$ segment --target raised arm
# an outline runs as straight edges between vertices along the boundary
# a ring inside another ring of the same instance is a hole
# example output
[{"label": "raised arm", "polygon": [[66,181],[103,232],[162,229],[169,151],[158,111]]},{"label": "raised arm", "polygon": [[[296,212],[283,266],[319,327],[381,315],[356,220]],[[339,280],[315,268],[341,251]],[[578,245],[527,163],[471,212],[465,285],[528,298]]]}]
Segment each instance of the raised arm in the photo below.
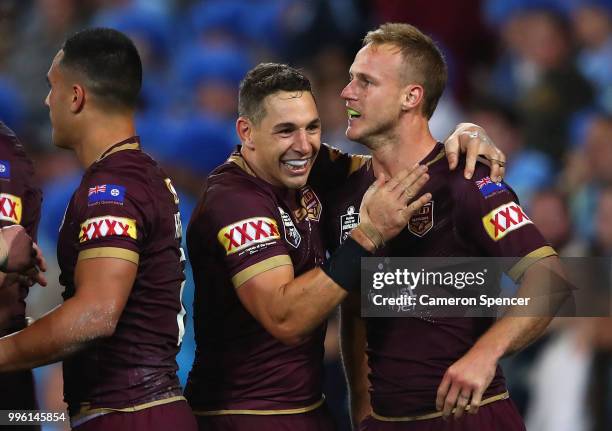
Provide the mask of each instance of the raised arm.
[{"label": "raised arm", "polygon": [[412,214],[430,200],[430,195],[422,196],[407,206],[428,178],[425,167],[418,167],[411,171],[405,171],[385,183],[383,176],[379,178],[365,195],[360,212],[362,216],[360,225],[351,233],[350,237],[332,256],[323,268],[317,267],[295,278],[290,259],[286,255],[285,264],[255,275],[236,288],[238,297],[249,312],[274,336],[286,344],[300,343],[310,332],[324,321],[332,310],[346,297],[348,291],[360,289],[360,258],[367,256],[385,241],[395,236],[404,228]]}]

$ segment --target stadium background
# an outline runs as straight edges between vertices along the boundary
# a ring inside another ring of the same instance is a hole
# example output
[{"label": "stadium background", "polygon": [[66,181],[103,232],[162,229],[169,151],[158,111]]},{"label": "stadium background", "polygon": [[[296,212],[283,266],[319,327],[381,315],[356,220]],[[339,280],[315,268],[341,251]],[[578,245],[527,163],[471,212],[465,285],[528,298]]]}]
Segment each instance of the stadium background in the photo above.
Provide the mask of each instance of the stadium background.
[{"label": "stadium background", "polygon": [[[261,61],[282,61],[303,68],[312,80],[323,124],[324,141],[355,153],[365,149],[345,140],[346,114],[339,93],[348,80],[348,67],[366,31],[385,21],[410,22],[432,36],[441,46],[449,64],[450,82],[431,123],[435,138],[444,139],[459,120],[482,124],[509,159],[505,178],[518,193],[525,208],[549,241],[565,256],[611,256],[612,245],[612,0],[207,0],[0,0],[0,118],[18,133],[35,162],[44,192],[43,215],[38,237],[51,266],[49,288],[33,288],[28,299],[30,316],[39,316],[61,302],[54,254],[58,228],[64,209],[82,174],[72,154],[52,148],[47,108],[42,104],[47,93],[45,73],[66,35],[88,26],[110,26],[125,32],[136,42],[144,63],[144,82],[137,124],[145,150],[154,155],[172,176],[181,198],[181,213],[186,226],[204,176],[227,156],[237,142],[234,133],[238,83],[248,69]],[[511,392],[528,423],[529,430],[562,430],[612,429],[612,323],[607,318],[556,322],[545,338],[505,364]],[[331,319],[326,344],[327,394],[342,430],[348,429],[343,377],[339,367],[335,318]],[[61,368],[51,365],[35,371],[42,409],[61,409]],[[181,379],[184,383],[193,357],[193,326],[190,320],[179,359]],[[193,282],[188,271],[189,283],[183,300],[192,319]]]}]

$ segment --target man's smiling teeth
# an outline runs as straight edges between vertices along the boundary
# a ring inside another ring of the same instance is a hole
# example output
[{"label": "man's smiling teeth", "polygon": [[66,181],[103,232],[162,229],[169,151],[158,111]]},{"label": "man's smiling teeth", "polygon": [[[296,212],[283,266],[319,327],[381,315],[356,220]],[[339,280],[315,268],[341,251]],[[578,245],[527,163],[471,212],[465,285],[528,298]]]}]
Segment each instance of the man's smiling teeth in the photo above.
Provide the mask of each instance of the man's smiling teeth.
[{"label": "man's smiling teeth", "polygon": [[303,167],[307,164],[308,160],[309,159],[304,159],[306,160],[287,160],[283,161],[283,164],[290,166],[289,167],[298,169]]},{"label": "man's smiling teeth", "polygon": [[357,118],[361,116],[361,113],[351,108],[347,108],[347,112],[348,116],[350,119],[355,118]]}]

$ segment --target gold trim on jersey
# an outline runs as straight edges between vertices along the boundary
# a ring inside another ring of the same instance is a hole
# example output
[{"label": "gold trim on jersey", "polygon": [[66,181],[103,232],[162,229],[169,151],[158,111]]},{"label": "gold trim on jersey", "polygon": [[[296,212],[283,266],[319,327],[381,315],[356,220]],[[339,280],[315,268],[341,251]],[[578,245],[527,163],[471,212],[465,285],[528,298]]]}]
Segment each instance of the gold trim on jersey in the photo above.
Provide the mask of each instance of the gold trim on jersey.
[{"label": "gold trim on jersey", "polygon": [[226,160],[235,164],[248,174],[252,176],[256,176],[254,172],[240,154],[236,155],[232,155]]},{"label": "gold trim on jersey", "polygon": [[160,400],[153,401],[133,406],[122,408],[112,408],[100,407],[91,409],[89,403],[83,403],[78,413],[71,417],[72,427],[78,426],[74,422],[84,423],[83,419],[87,418],[89,416],[96,416],[116,412],[136,412],[161,405],[179,401],[187,401],[184,396],[180,395],[181,396],[175,396]]},{"label": "gold trim on jersey", "polygon": [[247,268],[242,270],[232,277],[232,282],[235,288],[239,288],[243,284],[251,278],[270,269],[285,265],[292,265],[291,258],[287,255],[278,255],[269,258],[250,266]]},{"label": "gold trim on jersey", "polygon": [[[397,417],[388,417],[376,414],[373,410],[371,416],[379,421],[392,422],[405,422],[425,420],[433,419],[438,418],[443,416],[443,412],[441,411],[424,414],[420,415]],[[480,403],[480,407],[490,404],[497,401],[504,400],[509,398],[509,393],[510,392],[506,391],[502,393],[485,399]],[[471,407],[468,404],[465,408],[466,412]],[[454,414],[456,408],[454,408],[451,413]]]},{"label": "gold trim on jersey", "polygon": [[444,158],[446,153],[445,154],[445,149],[442,149],[433,159],[426,163],[425,162],[425,166],[429,166]]},{"label": "gold trim on jersey", "polygon": [[527,269],[530,266],[538,260],[548,257],[557,255],[557,253],[552,247],[548,246],[543,246],[531,252],[522,258],[508,271],[507,270],[507,274],[515,283],[519,280]]},{"label": "gold trim on jersey", "polygon": [[116,258],[129,261],[135,263],[137,266],[139,263],[139,254],[131,250],[126,249],[117,247],[98,247],[82,250],[79,254],[77,260],[82,260],[103,257],[107,257]]},{"label": "gold trim on jersey", "polygon": [[137,150],[141,149],[139,143],[135,142],[130,142],[125,144],[117,146],[118,147],[114,148],[101,156],[97,161],[98,162],[102,160],[110,155],[120,151],[127,150]]},{"label": "gold trim on jersey", "polygon": [[320,400],[313,404],[302,408],[289,409],[265,410],[235,409],[237,410],[217,410],[207,411],[193,410],[193,414],[197,416],[209,416],[232,415],[286,415],[306,413],[314,410],[321,406],[325,400],[325,395]]},{"label": "gold trim on jersey", "polygon": [[371,161],[371,156],[351,154],[350,156],[349,154],[350,159],[349,170],[348,174],[349,176],[360,169],[365,165]]}]

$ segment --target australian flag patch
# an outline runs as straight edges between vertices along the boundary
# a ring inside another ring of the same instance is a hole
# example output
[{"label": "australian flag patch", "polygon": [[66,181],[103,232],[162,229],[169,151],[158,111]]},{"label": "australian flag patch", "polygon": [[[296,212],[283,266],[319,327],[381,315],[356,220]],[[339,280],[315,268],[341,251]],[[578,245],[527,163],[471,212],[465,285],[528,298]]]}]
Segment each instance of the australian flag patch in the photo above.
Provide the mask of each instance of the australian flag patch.
[{"label": "australian flag patch", "polygon": [[0,160],[0,179],[9,179],[10,177],[10,162],[4,160]]},{"label": "australian flag patch", "polygon": [[480,192],[484,197],[488,197],[501,191],[508,190],[504,183],[500,182],[493,182],[488,175],[480,180],[476,180],[475,183],[478,188]]},{"label": "australian flag patch", "polygon": [[89,187],[88,192],[88,205],[97,203],[108,202],[123,203],[125,195],[125,190],[126,190],[124,186],[109,184],[103,184]]}]

